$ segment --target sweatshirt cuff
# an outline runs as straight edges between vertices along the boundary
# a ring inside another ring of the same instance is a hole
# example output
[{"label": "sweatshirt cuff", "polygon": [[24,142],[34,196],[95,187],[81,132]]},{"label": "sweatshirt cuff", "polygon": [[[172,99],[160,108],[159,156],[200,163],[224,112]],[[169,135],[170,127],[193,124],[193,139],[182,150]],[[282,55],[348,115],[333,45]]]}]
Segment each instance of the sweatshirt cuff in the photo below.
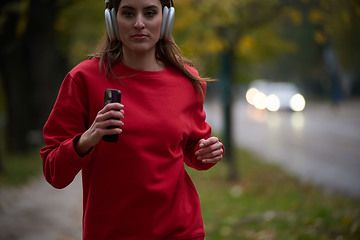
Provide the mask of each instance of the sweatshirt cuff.
[{"label": "sweatshirt cuff", "polygon": [[91,147],[83,156],[79,154],[76,150],[76,145],[82,135],[83,134],[78,134],[73,138],[72,143],[73,141],[73,146],[74,150],[78,157],[82,158],[86,158],[88,155],[92,155],[90,154],[94,151],[94,147]]},{"label": "sweatshirt cuff", "polygon": [[83,157],[81,157],[76,153],[74,145],[74,140],[80,135],[77,135],[72,138],[70,138],[62,142],[59,146],[45,150],[42,152],[44,160],[43,165],[43,169],[46,180],[54,187],[60,189],[68,186],[79,172],[81,170],[88,164],[91,159],[92,153],[95,150],[91,150],[88,154]]},{"label": "sweatshirt cuff", "polygon": [[77,141],[78,141],[82,134],[76,134],[72,139],[68,139],[71,140],[63,147],[67,148],[67,151],[63,151],[65,154],[66,152],[69,154],[68,159],[72,161],[69,164],[73,165],[74,167],[78,167],[82,168],[87,164],[90,159],[93,152],[94,152],[94,148],[91,148],[84,156],[80,156],[77,152],[75,148],[75,145]]}]

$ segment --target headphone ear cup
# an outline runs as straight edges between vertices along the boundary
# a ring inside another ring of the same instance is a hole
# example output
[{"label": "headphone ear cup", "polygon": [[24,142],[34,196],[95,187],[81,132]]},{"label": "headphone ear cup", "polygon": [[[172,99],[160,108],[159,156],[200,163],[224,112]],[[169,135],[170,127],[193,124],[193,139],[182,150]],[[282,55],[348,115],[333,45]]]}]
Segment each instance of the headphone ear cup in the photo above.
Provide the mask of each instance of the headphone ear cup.
[{"label": "headphone ear cup", "polygon": [[163,38],[166,40],[168,40],[170,38],[172,31],[174,23],[175,15],[175,9],[174,7],[170,7],[169,9],[166,25],[164,34]]},{"label": "headphone ear cup", "polygon": [[163,9],[163,15],[160,34],[160,39],[162,39],[164,35],[166,27],[168,21],[167,21],[168,19],[169,9],[166,5]]},{"label": "headphone ear cup", "polygon": [[105,9],[105,20],[107,31],[110,41],[114,41],[116,38],[114,31],[114,29],[112,23],[111,14],[109,9]]},{"label": "headphone ear cup", "polygon": [[118,25],[117,26],[116,12],[114,8],[112,8],[111,11],[111,17],[113,30],[115,34],[116,39],[119,40],[120,40]]}]

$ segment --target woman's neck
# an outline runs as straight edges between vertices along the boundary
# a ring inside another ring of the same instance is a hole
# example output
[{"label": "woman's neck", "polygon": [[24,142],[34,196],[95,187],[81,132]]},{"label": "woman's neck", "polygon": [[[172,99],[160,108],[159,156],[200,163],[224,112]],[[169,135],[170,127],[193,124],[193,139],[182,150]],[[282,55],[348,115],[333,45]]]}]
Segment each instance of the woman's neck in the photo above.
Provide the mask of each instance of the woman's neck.
[{"label": "woman's neck", "polygon": [[129,54],[125,51],[122,53],[124,53],[122,61],[125,65],[129,67],[137,70],[148,71],[160,71],[164,69],[165,67],[163,63],[159,61],[155,58],[155,53],[153,54],[146,54],[138,53],[140,54],[133,53]]}]

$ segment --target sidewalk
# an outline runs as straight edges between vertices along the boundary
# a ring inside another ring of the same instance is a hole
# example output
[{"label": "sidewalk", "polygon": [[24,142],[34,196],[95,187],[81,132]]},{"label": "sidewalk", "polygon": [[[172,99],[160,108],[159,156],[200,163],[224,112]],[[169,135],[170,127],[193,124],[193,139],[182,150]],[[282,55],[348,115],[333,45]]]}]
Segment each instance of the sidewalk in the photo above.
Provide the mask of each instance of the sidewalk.
[{"label": "sidewalk", "polygon": [[4,189],[0,189],[0,239],[7,240],[13,239],[20,240],[78,240],[82,238],[82,200],[81,177],[77,176],[73,183],[65,189],[61,190],[53,189],[44,179],[42,175],[32,181],[28,184],[19,188]]}]

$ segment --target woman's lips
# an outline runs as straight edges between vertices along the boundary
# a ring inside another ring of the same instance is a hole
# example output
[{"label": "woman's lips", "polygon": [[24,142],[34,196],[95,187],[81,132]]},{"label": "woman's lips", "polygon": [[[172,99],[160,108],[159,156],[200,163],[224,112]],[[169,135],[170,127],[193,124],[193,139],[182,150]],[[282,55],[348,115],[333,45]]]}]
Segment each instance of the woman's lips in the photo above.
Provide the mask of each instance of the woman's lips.
[{"label": "woman's lips", "polygon": [[136,34],[131,37],[137,40],[142,40],[148,37],[147,35],[143,34]]}]

